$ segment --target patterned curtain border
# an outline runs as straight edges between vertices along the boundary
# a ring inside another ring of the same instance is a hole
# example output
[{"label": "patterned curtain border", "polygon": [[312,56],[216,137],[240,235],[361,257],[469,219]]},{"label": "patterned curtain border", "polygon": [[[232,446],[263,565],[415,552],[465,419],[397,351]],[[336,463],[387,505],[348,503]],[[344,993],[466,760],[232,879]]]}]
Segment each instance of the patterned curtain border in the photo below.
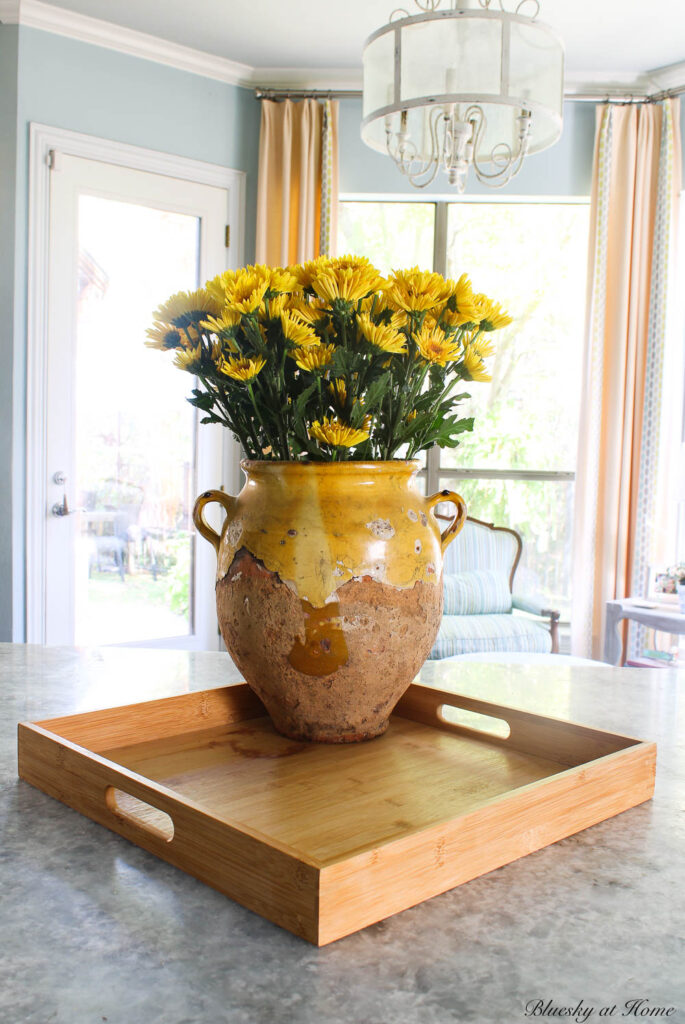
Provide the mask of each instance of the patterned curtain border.
[{"label": "patterned curtain border", "polygon": [[319,251],[320,255],[329,255],[331,245],[332,205],[333,200],[332,189],[333,145],[331,100],[327,99],[324,103],[322,131],[321,200]]},{"label": "patterned curtain border", "polygon": [[[662,130],[660,147],[650,290],[644,408],[641,440],[637,511],[631,592],[638,595],[643,593],[650,560],[650,537],[655,524],[655,505],[659,450],[659,433],[662,399],[665,340],[667,317],[667,291],[672,233],[671,197],[673,189],[674,145],[673,109],[670,100],[662,103]],[[631,623],[627,657],[632,660],[641,656],[644,645],[645,628]]]},{"label": "patterned curtain border", "polygon": [[582,637],[585,656],[590,657],[593,647],[593,613],[595,597],[595,553],[597,541],[597,515],[599,476],[599,453],[601,449],[601,398],[603,386],[608,234],[613,128],[612,106],[606,105],[603,110],[598,143],[597,186],[597,216],[594,253],[594,275],[592,289],[592,316],[590,332],[590,364],[587,378],[588,387],[584,402],[588,418],[588,458],[592,458],[592,466],[588,465],[587,473],[590,489],[584,504],[589,514],[589,527],[585,532],[584,564],[592,569],[585,581],[586,594],[582,607],[583,620],[575,625],[574,630]]}]

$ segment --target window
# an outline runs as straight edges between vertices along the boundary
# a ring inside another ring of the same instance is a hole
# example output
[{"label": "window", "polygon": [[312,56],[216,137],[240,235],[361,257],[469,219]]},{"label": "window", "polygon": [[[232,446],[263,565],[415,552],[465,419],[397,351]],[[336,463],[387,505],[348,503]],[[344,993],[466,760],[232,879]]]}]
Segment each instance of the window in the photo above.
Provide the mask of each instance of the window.
[{"label": "window", "polygon": [[514,324],[495,333],[496,353],[489,362],[493,382],[470,385],[471,398],[462,405],[463,415],[475,415],[475,428],[457,449],[433,450],[426,461],[426,487],[429,493],[448,485],[463,494],[472,516],[519,530],[524,540],[524,555],[517,573],[517,588],[536,593],[570,619],[570,573],[574,483],[583,344],[589,203],[585,202],[414,202],[342,201],[340,213],[339,250],[368,256],[384,273],[394,266],[429,265],[453,279],[467,271],[476,290],[500,302],[514,318]]}]

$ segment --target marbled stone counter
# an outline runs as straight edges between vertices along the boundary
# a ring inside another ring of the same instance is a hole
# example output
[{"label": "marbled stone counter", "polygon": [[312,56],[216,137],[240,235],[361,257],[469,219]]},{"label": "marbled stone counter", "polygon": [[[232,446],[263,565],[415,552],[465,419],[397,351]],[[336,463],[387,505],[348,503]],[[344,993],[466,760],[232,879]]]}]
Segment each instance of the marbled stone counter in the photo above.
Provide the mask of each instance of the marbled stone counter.
[{"label": "marbled stone counter", "polygon": [[[320,950],[307,944],[16,778],[16,724],[227,684],[238,679],[227,655],[129,649],[79,650],[0,645],[1,742],[0,953],[0,1024],[374,1024],[449,1024],[456,1021],[509,1024],[529,1019],[598,1021],[604,1018],[685,1021],[685,678],[676,671],[467,663],[427,664],[421,682],[658,742],[657,784],[654,800]],[[645,1012],[676,1007],[668,1016]]]}]

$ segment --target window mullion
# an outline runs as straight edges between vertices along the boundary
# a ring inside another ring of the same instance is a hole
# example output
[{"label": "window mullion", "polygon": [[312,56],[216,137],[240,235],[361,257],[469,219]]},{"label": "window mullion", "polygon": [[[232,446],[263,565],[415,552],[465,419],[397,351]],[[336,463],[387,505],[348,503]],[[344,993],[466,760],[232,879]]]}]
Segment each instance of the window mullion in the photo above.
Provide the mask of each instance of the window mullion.
[{"label": "window mullion", "polygon": [[440,466],[440,448],[436,445],[434,445],[426,451],[426,494],[430,495],[436,493],[439,488]]},{"label": "window mullion", "polygon": [[[445,277],[447,276],[448,203],[439,201],[435,205],[434,239],[433,258],[433,270]],[[440,449],[434,444],[426,453],[426,467],[427,473],[426,494],[436,493],[439,488],[440,464]]]},{"label": "window mullion", "polygon": [[440,470],[440,476],[445,477],[469,479],[514,480],[547,481],[575,481],[575,472],[563,470],[529,470],[507,469],[465,468],[443,467]]},{"label": "window mullion", "polygon": [[443,276],[447,277],[447,240],[448,218],[448,208],[449,204],[446,202],[436,202],[434,233],[433,270]]}]

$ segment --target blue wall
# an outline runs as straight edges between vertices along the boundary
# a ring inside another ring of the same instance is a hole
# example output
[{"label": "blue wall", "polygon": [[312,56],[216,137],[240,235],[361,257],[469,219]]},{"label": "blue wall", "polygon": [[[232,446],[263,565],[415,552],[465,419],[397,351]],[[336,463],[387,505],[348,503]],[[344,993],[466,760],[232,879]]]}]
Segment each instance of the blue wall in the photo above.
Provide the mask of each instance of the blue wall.
[{"label": "blue wall", "polygon": [[9,640],[12,615],[12,575],[16,565],[13,558],[12,515],[12,448],[11,443],[13,393],[21,382],[13,383],[14,313],[14,247],[16,216],[16,154],[17,132],[16,116],[17,98],[18,30],[17,26],[1,26],[0,31],[0,309],[3,313],[0,317],[0,640]]},{"label": "blue wall", "polygon": [[[468,179],[467,189],[468,195],[534,195],[585,196],[590,195],[594,138],[595,105],[590,103],[565,103],[562,136],[557,144],[541,153],[527,157],[522,170],[508,186],[494,190],[482,185],[473,176]],[[418,190],[409,184],[388,157],[369,148],[360,138],[361,100],[340,100],[339,126],[340,142],[340,192],[345,193],[377,193],[417,195],[454,195],[442,173],[425,189]]]},{"label": "blue wall", "polygon": [[[21,639],[24,634],[23,608],[25,449],[27,220],[29,124],[37,122],[247,171],[245,258],[253,258],[259,125],[259,104],[251,91],[31,28],[0,25],[0,250],[0,300],[4,311],[14,295],[14,339],[8,334],[7,317],[0,318],[0,438],[0,640]],[[14,261],[7,249],[12,238],[14,243]]]}]

